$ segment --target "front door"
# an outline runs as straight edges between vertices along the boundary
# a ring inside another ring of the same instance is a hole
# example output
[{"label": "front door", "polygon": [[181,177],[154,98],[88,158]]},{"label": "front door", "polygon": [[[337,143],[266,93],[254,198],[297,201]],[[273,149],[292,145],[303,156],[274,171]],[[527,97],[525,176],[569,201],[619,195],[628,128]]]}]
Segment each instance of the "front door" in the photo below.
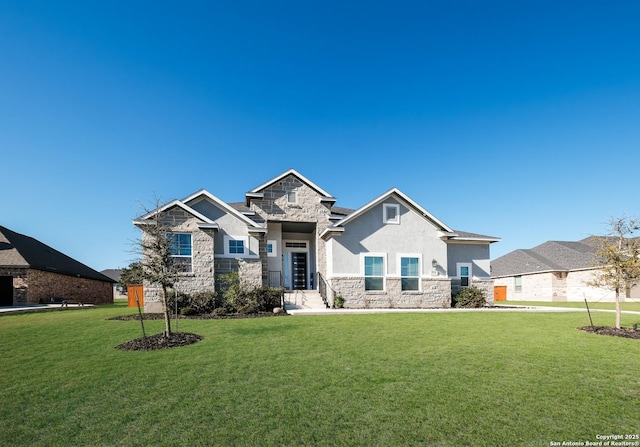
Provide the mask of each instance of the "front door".
[{"label": "front door", "polygon": [[13,277],[9,276],[0,276],[0,306],[13,306]]},{"label": "front door", "polygon": [[307,275],[307,253],[303,252],[292,252],[291,255],[292,269],[291,267],[292,274],[293,290],[303,290],[307,289],[307,283],[306,279]]}]

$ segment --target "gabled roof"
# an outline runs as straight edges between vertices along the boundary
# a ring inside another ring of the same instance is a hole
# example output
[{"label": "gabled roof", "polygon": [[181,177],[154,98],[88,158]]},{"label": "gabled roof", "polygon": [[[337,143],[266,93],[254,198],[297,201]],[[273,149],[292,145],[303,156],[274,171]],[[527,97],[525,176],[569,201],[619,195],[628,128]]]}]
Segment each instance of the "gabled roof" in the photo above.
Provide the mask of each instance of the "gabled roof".
[{"label": "gabled roof", "polygon": [[178,207],[200,220],[199,227],[204,228],[219,229],[218,224],[203,214],[188,205],[188,203],[192,203],[200,199],[209,201],[225,212],[237,218],[246,224],[252,229],[261,231],[265,229],[244,215],[241,211],[223,201],[204,189],[202,189],[182,200],[174,200],[134,220],[134,224],[139,225],[143,225],[151,223],[149,219],[174,207]]},{"label": "gabled roof", "polygon": [[180,208],[186,212],[201,220],[206,224],[214,224],[214,222],[207,217],[203,215],[179,200],[176,199],[163,205],[156,209],[151,211],[144,215],[134,220],[134,224],[143,225],[151,223],[149,219],[174,207]]},{"label": "gabled roof", "polygon": [[442,222],[403,193],[397,187],[392,189],[381,195],[365,205],[351,213],[324,231],[322,235],[344,231],[344,226],[391,197],[395,198],[424,217],[428,221],[434,225],[439,230],[446,233],[455,233],[451,229]]},{"label": "gabled roof", "polygon": [[437,227],[439,230],[447,232],[454,232],[449,227],[427,211],[416,202],[411,199],[397,188],[393,188],[373,200],[349,215],[344,219],[337,223],[336,226],[341,226],[356,218],[391,197],[394,197],[402,202],[410,208],[412,208]]},{"label": "gabled roof", "polygon": [[112,279],[104,275],[39,241],[33,238],[10,230],[0,225],[0,267],[13,267],[28,268],[62,274],[114,283]]},{"label": "gabled roof", "polygon": [[334,202],[337,200],[333,196],[305,177],[294,169],[289,169],[276,177],[258,186],[247,193],[246,194],[247,200],[254,197],[261,197],[262,192],[268,187],[276,183],[286,177],[292,175],[296,177],[305,184],[319,193],[325,201]]},{"label": "gabled roof", "polygon": [[249,218],[237,207],[226,203],[205,189],[201,189],[201,190],[189,196],[181,201],[188,204],[193,202],[200,198],[209,200],[224,211],[236,217],[244,222],[248,225],[254,228],[263,228],[255,222]]},{"label": "gabled roof", "polygon": [[491,261],[491,277],[498,277],[557,271],[562,272],[593,268],[596,257],[595,253],[599,248],[590,237],[581,241],[574,242],[570,241],[548,241],[531,249],[518,249]]}]

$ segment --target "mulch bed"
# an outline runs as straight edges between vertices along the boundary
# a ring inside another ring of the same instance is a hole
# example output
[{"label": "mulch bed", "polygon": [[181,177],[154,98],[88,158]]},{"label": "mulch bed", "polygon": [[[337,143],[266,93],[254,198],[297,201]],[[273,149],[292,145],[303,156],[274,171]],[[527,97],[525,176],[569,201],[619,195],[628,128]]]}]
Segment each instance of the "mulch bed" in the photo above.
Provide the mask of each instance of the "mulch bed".
[{"label": "mulch bed", "polygon": [[583,327],[579,327],[578,329],[586,332],[593,333],[600,335],[604,335],[627,338],[636,339],[640,339],[640,331],[633,328],[618,328],[606,326],[587,326]]},{"label": "mulch bed", "polygon": [[[116,349],[142,351],[164,349],[189,345],[197,342],[205,338],[197,334],[182,332],[174,332],[169,337],[165,337],[163,333],[153,335],[132,340],[116,346]],[[204,319],[208,320],[221,319],[233,319],[256,318],[279,316],[289,315],[283,312],[275,314],[272,312],[260,312],[262,313],[244,314],[212,314],[192,315],[188,316],[182,315],[177,316],[180,319]],[[110,320],[131,321],[135,320],[140,321],[140,314],[129,314],[131,315],[117,316],[108,319]],[[143,320],[164,320],[164,313],[146,313],[141,315]],[[175,314],[171,319],[175,319]]]},{"label": "mulch bed", "polygon": [[[257,318],[280,316],[284,316],[289,315],[283,312],[278,313],[268,312],[258,312],[260,313],[242,314],[215,314],[183,315],[179,315],[177,319],[203,319],[207,320],[218,319],[234,319]],[[129,314],[131,315],[126,315],[109,318],[111,320],[129,321],[133,320],[140,321],[140,314]],[[143,313],[143,320],[164,320],[164,313]],[[175,320],[176,316],[171,314],[171,319]]]},{"label": "mulch bed", "polygon": [[163,333],[156,334],[149,336],[132,340],[116,346],[117,349],[126,350],[153,350],[177,347],[189,345],[197,342],[203,339],[204,337],[196,334],[183,332],[174,332],[169,337],[165,337]]}]

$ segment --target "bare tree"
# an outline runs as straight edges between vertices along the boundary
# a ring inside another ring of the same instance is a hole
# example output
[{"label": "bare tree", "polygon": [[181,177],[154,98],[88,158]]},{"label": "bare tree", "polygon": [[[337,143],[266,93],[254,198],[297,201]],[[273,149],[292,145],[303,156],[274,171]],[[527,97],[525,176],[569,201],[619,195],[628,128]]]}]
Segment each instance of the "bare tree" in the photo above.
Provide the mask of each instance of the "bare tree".
[{"label": "bare tree", "polygon": [[141,243],[142,257],[141,265],[142,269],[141,277],[153,285],[158,286],[162,289],[161,298],[165,322],[165,338],[172,334],[170,313],[168,302],[168,291],[175,285],[180,269],[180,265],[173,262],[173,242],[171,228],[167,223],[163,222],[160,207],[160,201],[156,199],[156,211],[147,210],[146,217],[136,220],[136,224],[142,229]]},{"label": "bare tree", "polygon": [[609,234],[605,237],[594,237],[600,247],[596,252],[597,263],[600,267],[593,280],[589,282],[589,285],[606,288],[615,291],[616,328],[621,328],[621,322],[620,293],[626,294],[629,290],[640,282],[640,238],[630,237],[640,229],[640,220],[623,217],[611,218],[609,222]]}]

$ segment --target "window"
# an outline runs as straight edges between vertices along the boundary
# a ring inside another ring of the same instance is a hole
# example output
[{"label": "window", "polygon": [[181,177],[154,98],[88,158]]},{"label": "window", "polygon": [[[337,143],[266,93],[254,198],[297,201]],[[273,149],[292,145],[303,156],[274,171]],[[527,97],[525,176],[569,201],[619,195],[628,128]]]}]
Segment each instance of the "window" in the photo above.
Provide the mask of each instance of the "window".
[{"label": "window", "polygon": [[292,204],[296,204],[297,202],[297,191],[293,190],[291,190],[287,192],[287,202]]},{"label": "window", "polygon": [[383,222],[387,224],[400,224],[400,204],[392,204],[384,203],[383,206]]},{"label": "window", "polygon": [[277,242],[274,240],[268,240],[267,242],[266,249],[268,258],[269,257],[276,257],[277,255]]},{"label": "window", "polygon": [[419,278],[420,274],[419,265],[419,257],[401,257],[400,263],[401,269],[401,291],[415,291],[419,290]]},{"label": "window", "polygon": [[469,287],[470,283],[471,273],[471,265],[469,264],[458,264],[458,276],[460,280],[460,283],[461,287]]},{"label": "window", "polygon": [[169,251],[171,255],[171,261],[178,271],[185,272],[192,272],[192,243],[191,234],[185,233],[169,233],[167,236],[169,240]]},{"label": "window", "polygon": [[229,253],[232,254],[244,254],[244,241],[242,240],[236,240],[230,239],[229,242]]},{"label": "window", "polygon": [[364,256],[364,266],[365,286],[365,290],[369,291],[380,290],[384,290],[384,258],[381,256]]},{"label": "window", "polygon": [[224,247],[225,255],[235,257],[243,257],[249,255],[249,241],[247,237],[243,236],[234,236],[224,235]]},{"label": "window", "polygon": [[515,292],[522,292],[522,277],[520,276],[515,276],[514,278]]},{"label": "window", "polygon": [[306,249],[307,247],[307,243],[303,241],[301,242],[286,242],[285,245],[288,248],[301,248]]}]

